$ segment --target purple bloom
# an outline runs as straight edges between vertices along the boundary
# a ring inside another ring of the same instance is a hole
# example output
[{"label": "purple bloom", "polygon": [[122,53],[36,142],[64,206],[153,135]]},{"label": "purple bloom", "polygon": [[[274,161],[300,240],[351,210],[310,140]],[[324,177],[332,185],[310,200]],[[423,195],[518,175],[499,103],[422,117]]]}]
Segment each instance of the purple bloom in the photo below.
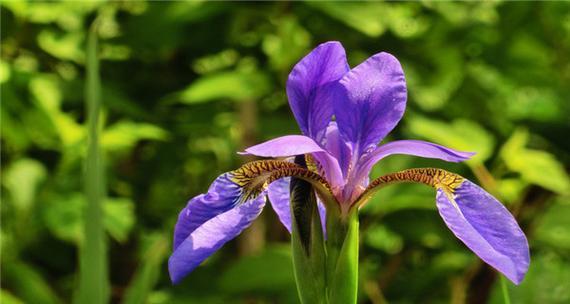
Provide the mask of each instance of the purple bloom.
[{"label": "purple bloom", "polygon": [[395,57],[386,53],[376,54],[352,69],[348,66],[343,46],[337,42],[329,42],[320,45],[299,62],[290,73],[287,85],[289,104],[303,134],[283,136],[246,149],[245,153],[263,157],[279,158],[306,154],[311,167],[304,168],[287,161],[260,161],[247,164],[238,170],[223,174],[215,180],[207,193],[193,198],[181,212],[175,230],[174,251],[168,263],[172,282],[178,282],[225,243],[235,237],[260,214],[267,194],[282,223],[290,232],[291,218],[289,207],[289,177],[293,176],[311,182],[320,199],[327,207],[339,207],[343,214],[364,204],[375,190],[387,183],[398,181],[421,182],[437,188],[436,201],[440,214],[451,231],[482,259],[517,284],[523,279],[529,264],[529,252],[526,238],[512,216],[501,203],[478,186],[459,176],[439,169],[412,169],[389,175],[369,183],[369,174],[373,166],[384,157],[395,154],[404,154],[455,162],[465,161],[475,153],[461,152],[432,143],[416,140],[404,140],[378,145],[401,119],[405,110],[407,96],[405,79],[401,65]]}]

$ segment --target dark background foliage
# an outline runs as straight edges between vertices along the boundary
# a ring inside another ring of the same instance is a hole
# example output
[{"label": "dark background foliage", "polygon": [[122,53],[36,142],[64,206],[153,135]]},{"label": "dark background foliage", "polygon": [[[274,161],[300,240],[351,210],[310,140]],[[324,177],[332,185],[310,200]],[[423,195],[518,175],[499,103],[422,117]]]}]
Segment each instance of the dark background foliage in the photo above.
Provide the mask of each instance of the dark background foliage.
[{"label": "dark background foliage", "polygon": [[[411,3],[331,2],[226,3],[222,2],[51,2],[3,1],[1,5],[2,189],[2,302],[7,303],[71,303],[77,286],[79,249],[90,236],[83,233],[83,166],[86,155],[85,73],[87,32],[95,17],[100,22],[98,29],[103,111],[102,149],[104,153],[107,197],[103,205],[103,224],[108,236],[108,256],[112,303],[297,303],[288,245],[289,236],[269,207],[248,231],[230,243],[177,286],[170,285],[165,264],[171,249],[171,234],[178,213],[189,197],[203,192],[217,175],[249,160],[234,153],[244,147],[272,137],[299,132],[287,104],[284,86],[291,67],[317,44],[333,39],[344,43],[352,67],[376,52],[388,51],[400,59],[406,73],[409,95],[406,115],[389,139],[425,139],[462,150],[479,152],[474,159],[460,165],[402,156],[389,157],[375,168],[374,175],[416,166],[435,166],[451,169],[482,185],[510,208],[529,237],[533,263],[521,286],[508,285],[514,303],[570,303],[570,183],[567,172],[570,165],[570,5],[564,2],[522,3],[492,1],[480,3],[429,2]],[[421,186],[401,185],[384,189],[361,211],[360,303],[500,303],[497,274],[479,260],[449,233],[435,208],[433,190]]]}]

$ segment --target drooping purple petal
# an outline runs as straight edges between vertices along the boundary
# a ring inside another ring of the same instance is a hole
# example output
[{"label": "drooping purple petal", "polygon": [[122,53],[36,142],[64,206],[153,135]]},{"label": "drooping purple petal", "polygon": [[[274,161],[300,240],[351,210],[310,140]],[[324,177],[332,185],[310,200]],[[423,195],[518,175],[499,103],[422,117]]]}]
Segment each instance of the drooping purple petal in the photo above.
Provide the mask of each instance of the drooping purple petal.
[{"label": "drooping purple petal", "polygon": [[417,140],[401,140],[399,141],[394,141],[380,146],[371,152],[362,157],[358,165],[359,175],[355,178],[358,180],[363,177],[368,175],[375,164],[382,159],[388,156],[396,154],[401,154],[417,156],[427,158],[432,158],[444,160],[450,162],[459,162],[464,161],[476,154],[472,152],[464,152],[455,150],[429,142]]},{"label": "drooping purple petal", "polygon": [[387,53],[379,53],[369,58],[343,76],[335,90],[336,94],[334,105],[334,111],[340,132],[343,136],[353,146],[353,157],[360,155],[374,147],[397,125],[405,110],[407,96],[406,85],[403,70],[398,60],[393,56]]},{"label": "drooping purple petal", "polygon": [[492,196],[480,187],[465,179],[451,196],[442,189],[437,190],[437,205],[440,214],[451,231],[468,247],[484,261],[502,273],[515,284],[519,284],[523,279],[528,269],[530,261],[528,243],[524,234],[514,218],[504,206]]},{"label": "drooping purple petal", "polygon": [[179,244],[169,259],[168,264],[170,276],[173,283],[178,283],[187,275],[198,266],[207,258],[222,247],[225,243],[233,239],[252,223],[255,218],[260,214],[265,203],[265,196],[263,195],[255,199],[248,201],[233,208],[210,219],[194,230],[187,236],[183,242]]},{"label": "drooping purple petal", "polygon": [[245,149],[245,154],[250,154],[262,157],[286,157],[311,153],[318,162],[322,166],[325,176],[333,188],[337,187],[341,187],[344,183],[342,172],[338,163],[337,159],[321,147],[312,139],[306,136],[298,135],[288,135],[273,139],[257,145]]},{"label": "drooping purple petal", "polygon": [[[269,185],[268,190],[268,196],[271,204],[273,208],[277,214],[281,223],[285,226],[287,230],[291,233],[291,221],[290,198],[290,178],[283,178],[276,181]],[[320,217],[324,233],[326,230],[326,209],[324,205],[317,196],[317,200]]]},{"label": "drooping purple petal", "polygon": [[175,227],[173,246],[175,250],[193,231],[204,223],[218,215],[227,211],[234,207],[236,199],[240,196],[240,187],[231,181],[229,173],[224,173],[217,178],[211,185],[206,194],[201,194],[191,199],[183,210],[179,213],[178,220]]},{"label": "drooping purple petal", "polygon": [[344,75],[349,69],[344,49],[339,42],[326,42],[317,47],[296,64],[289,76],[287,83],[287,93],[290,106],[302,132],[306,135],[320,142],[322,136],[332,116],[333,112],[330,87]]}]

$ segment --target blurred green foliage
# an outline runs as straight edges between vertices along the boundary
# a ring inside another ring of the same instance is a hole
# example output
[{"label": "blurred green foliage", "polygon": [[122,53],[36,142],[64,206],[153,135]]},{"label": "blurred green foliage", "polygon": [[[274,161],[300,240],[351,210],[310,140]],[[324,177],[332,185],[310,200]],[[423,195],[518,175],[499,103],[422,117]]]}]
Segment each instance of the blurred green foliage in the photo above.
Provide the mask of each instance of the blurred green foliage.
[{"label": "blurred green foliage", "polygon": [[[172,231],[177,214],[188,198],[205,191],[215,176],[246,161],[235,153],[245,146],[269,138],[298,131],[287,104],[284,86],[291,66],[318,43],[337,39],[345,45],[352,66],[378,51],[389,51],[401,60],[408,80],[409,101],[405,118],[388,140],[405,138],[426,139],[458,149],[478,152],[477,156],[463,165],[401,156],[390,157],[375,168],[374,175],[416,166],[438,166],[454,170],[486,187],[512,210],[529,237],[533,259],[527,278],[520,286],[509,286],[514,303],[570,303],[570,183],[568,175],[570,153],[570,5],[564,2],[520,3],[493,1],[478,3],[435,2],[399,3],[355,2],[232,3],[214,2],[60,2],[2,1],[1,6],[1,59],[0,63],[2,155],[2,292],[2,303],[70,303],[78,286],[78,252],[85,240],[82,211],[86,203],[82,178],[87,149],[87,128],[84,90],[86,83],[86,42],[89,27],[97,17],[102,95],[101,149],[104,156],[107,196],[103,204],[103,224],[108,236],[109,279],[113,303],[297,303],[286,233],[268,207],[251,231],[226,246],[178,286],[171,286],[166,269]],[[436,213],[433,191],[417,185],[399,185],[383,189],[362,211],[360,303],[470,303],[501,303],[497,276],[452,236]]]}]

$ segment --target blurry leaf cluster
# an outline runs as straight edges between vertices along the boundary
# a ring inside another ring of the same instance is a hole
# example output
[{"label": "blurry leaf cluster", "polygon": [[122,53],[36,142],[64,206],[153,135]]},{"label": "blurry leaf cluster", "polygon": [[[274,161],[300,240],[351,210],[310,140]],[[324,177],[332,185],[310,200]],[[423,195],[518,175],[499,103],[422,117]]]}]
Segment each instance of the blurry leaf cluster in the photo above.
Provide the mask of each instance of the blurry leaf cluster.
[{"label": "blurry leaf cluster", "polygon": [[[568,303],[570,299],[570,180],[568,174],[570,163],[570,5],[563,2],[524,3],[500,2],[280,2],[270,3],[118,1],[114,2],[38,1],[2,1],[1,8],[0,82],[1,88],[2,202],[1,217],[2,279],[1,300],[6,303],[71,303],[77,284],[77,253],[84,239],[82,210],[86,202],[83,190],[83,174],[87,140],[85,94],[86,37],[90,24],[97,18],[103,107],[101,147],[104,154],[107,197],[103,205],[103,225],[109,239],[109,269],[113,303],[297,303],[287,235],[268,207],[262,217],[262,247],[252,254],[243,250],[243,238],[230,243],[178,286],[171,286],[165,266],[177,213],[190,197],[203,192],[218,174],[232,169],[245,160],[235,153],[248,145],[280,135],[299,132],[287,105],[285,83],[292,66],[319,42],[341,40],[353,66],[378,51],[388,51],[400,59],[406,74],[409,92],[407,114],[388,140],[425,139],[460,150],[478,152],[474,158],[461,165],[403,156],[387,157],[373,171],[374,176],[410,167],[440,167],[456,171],[486,188],[509,207],[529,237],[533,261],[527,278],[519,287],[509,286],[514,303]],[[419,185],[399,185],[383,189],[362,211],[360,303],[434,303],[444,302],[499,303],[501,299],[495,274],[451,235],[436,212],[433,190]]]}]

